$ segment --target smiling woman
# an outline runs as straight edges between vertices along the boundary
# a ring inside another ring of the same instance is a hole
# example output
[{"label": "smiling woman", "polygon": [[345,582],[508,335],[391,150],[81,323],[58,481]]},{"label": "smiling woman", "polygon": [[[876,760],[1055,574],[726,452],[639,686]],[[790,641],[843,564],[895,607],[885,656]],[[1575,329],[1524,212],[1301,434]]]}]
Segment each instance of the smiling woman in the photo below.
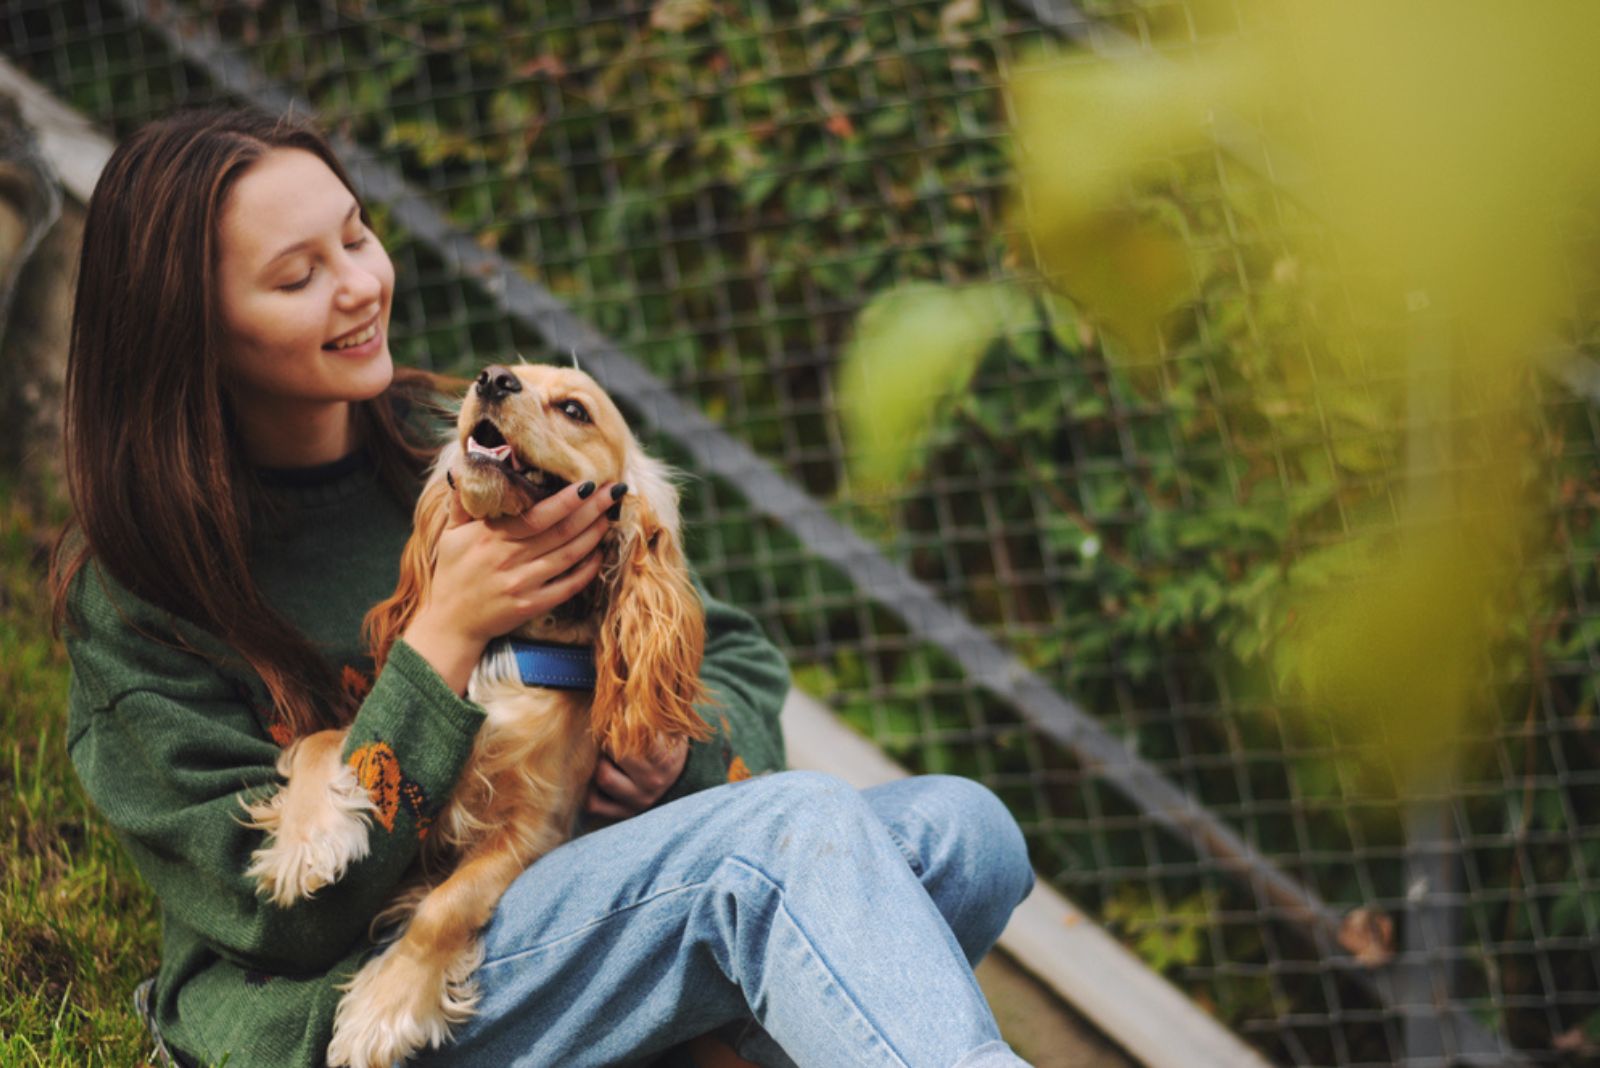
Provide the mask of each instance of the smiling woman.
[{"label": "smiling woman", "polygon": [[370,230],[352,193],[321,158],[308,151],[290,148],[271,151],[238,180],[224,205],[220,228],[219,289],[231,343],[223,356],[241,436],[252,461],[268,467],[293,467],[328,462],[348,454],[355,445],[350,403],[372,399],[388,387],[394,374],[387,335],[394,279],[393,267],[383,247]]},{"label": "smiling woman", "polygon": [[[397,501],[411,501],[434,449],[408,435],[397,414],[433,394],[434,378],[414,371],[394,373],[385,338],[394,273],[337,158],[315,129],[251,111],[194,111],[145,128],[120,145],[105,167],[90,204],[81,254],[64,407],[67,480],[76,515],[59,546],[53,580],[58,623],[65,618],[68,590],[90,558],[135,596],[212,634],[259,676],[286,727],[296,733],[332,725],[347,712],[339,672],[269,601],[254,579],[249,555],[260,516],[255,471],[339,459],[359,436],[380,480]],[[323,346],[373,324],[380,328],[376,346],[339,355]],[[399,405],[375,400],[392,383]]]}]

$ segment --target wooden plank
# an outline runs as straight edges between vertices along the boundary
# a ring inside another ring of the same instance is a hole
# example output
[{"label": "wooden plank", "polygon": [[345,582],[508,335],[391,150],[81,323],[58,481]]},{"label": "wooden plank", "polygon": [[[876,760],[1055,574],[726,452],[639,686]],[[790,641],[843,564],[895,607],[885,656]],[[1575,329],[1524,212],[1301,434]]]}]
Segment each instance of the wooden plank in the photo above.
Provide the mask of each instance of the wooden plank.
[{"label": "wooden plank", "polygon": [[988,953],[974,972],[994,1013],[1001,1032],[1013,1051],[1033,1068],[1137,1068],[1137,1062],[1053,991],[1002,951]]},{"label": "wooden plank", "polygon": [[24,121],[38,139],[41,154],[56,170],[64,188],[81,203],[87,203],[96,181],[113,149],[113,143],[81,114],[59,101],[49,92],[4,58],[0,56],[0,93],[17,100]]}]

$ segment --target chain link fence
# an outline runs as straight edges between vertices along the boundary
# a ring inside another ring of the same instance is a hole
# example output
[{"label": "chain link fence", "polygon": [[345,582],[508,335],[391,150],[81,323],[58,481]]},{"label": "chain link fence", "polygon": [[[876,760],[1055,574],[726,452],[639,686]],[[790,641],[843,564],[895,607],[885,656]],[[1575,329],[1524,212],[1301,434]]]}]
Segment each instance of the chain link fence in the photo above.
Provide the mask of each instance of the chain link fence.
[{"label": "chain link fence", "polygon": [[[1023,271],[1025,240],[1012,213],[1005,74],[1038,46],[1210,41],[1238,32],[1221,4],[931,2],[311,0],[9,0],[0,14],[0,52],[117,136],[180,106],[231,99],[310,109],[342,141],[397,267],[393,344],[402,361],[460,373],[508,356],[581,361],[627,401],[659,451],[687,469],[691,552],[712,591],[753,611],[793,659],[796,680],[909,768],[974,776],[1000,793],[1025,828],[1037,870],[1278,1064],[1600,1064],[1600,743],[1595,726],[1600,488],[1592,286],[1573,281],[1571,336],[1556,373],[1529,378],[1540,420],[1527,431],[1528,486],[1555,535],[1549,551],[1520,563],[1538,594],[1506,629],[1518,668],[1486,689],[1445,790],[1407,811],[1372,766],[1373,739],[1294,711],[1266,676],[1293,566],[1352,533],[1395,520],[1405,444],[1369,415],[1388,383],[1346,372],[1338,405],[1308,386],[1330,374],[1317,343],[1281,329],[1299,267],[1284,240],[1316,226],[1278,184],[1222,149],[1174,162],[1173,204],[1200,284],[1157,359],[1121,363],[1069,303],[1041,295],[1035,321],[991,348],[970,387],[946,408],[910,479],[888,491],[853,485],[834,383],[841,351],[866,300],[897,283],[999,280]],[[1574,232],[1575,260],[1600,249],[1594,226]]]}]

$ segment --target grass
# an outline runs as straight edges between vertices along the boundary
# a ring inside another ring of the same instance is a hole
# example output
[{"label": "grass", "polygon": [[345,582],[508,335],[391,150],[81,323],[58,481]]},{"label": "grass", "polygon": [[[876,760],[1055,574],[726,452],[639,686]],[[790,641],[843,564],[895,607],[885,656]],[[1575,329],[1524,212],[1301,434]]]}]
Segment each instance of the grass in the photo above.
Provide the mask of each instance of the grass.
[{"label": "grass", "polygon": [[64,745],[69,670],[64,648],[52,635],[45,577],[48,548],[63,511],[59,502],[24,490],[13,476],[0,474],[0,737],[5,748],[0,753],[0,1066],[123,1066],[147,1063],[144,1030],[131,1008],[131,991],[158,963],[158,923],[156,906],[108,827],[93,812],[74,775]]}]

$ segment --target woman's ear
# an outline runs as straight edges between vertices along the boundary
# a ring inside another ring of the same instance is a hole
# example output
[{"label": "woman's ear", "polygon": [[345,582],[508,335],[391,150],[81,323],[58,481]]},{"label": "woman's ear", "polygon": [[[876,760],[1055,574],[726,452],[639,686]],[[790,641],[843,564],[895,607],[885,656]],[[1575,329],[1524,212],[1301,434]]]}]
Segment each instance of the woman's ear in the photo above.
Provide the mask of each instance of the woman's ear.
[{"label": "woman's ear", "polygon": [[373,607],[364,618],[363,629],[376,672],[381,670],[394,643],[404,631],[428,595],[439,539],[449,518],[454,490],[448,475],[461,451],[460,445],[453,442],[443,448],[419,497],[414,514],[412,531],[402,552],[398,584],[393,594]]},{"label": "woman's ear", "polygon": [[631,443],[622,479],[631,487],[616,528],[620,535],[616,560],[607,577],[606,606],[596,646],[597,678],[594,707],[594,729],[604,748],[614,756],[645,755],[666,736],[675,734],[703,740],[712,732],[694,708],[709,699],[699,677],[705,639],[704,608],[689,576],[679,533],[678,494],[669,469]]}]

